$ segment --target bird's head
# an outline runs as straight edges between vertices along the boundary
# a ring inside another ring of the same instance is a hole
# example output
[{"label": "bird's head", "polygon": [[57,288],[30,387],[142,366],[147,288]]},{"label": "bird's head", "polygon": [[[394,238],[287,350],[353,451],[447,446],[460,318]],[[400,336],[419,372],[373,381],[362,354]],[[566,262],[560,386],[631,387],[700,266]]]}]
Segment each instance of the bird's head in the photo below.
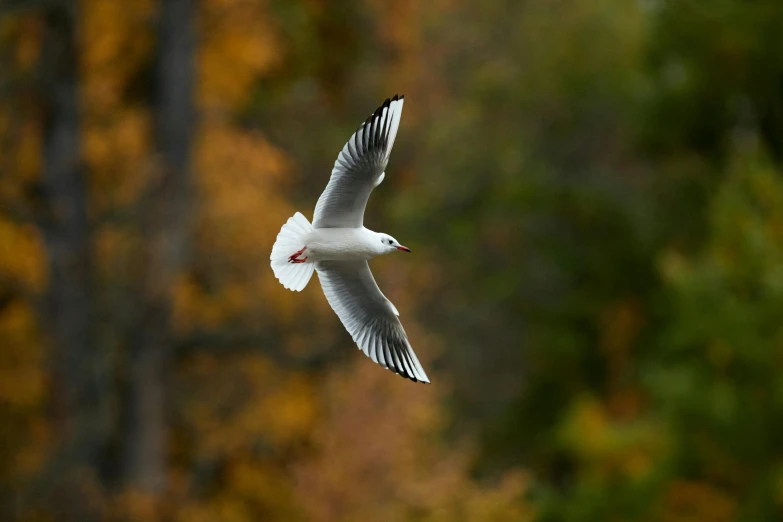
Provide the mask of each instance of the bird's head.
[{"label": "bird's head", "polygon": [[381,245],[381,249],[382,253],[387,254],[399,250],[399,251],[410,252],[409,248],[402,245],[395,239],[387,234],[378,234]]}]

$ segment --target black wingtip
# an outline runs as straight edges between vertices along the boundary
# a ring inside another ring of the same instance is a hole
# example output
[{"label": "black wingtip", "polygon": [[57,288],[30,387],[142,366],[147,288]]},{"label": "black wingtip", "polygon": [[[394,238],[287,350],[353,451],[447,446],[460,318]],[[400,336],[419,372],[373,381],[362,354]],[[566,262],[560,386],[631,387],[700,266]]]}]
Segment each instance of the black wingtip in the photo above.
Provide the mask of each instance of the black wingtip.
[{"label": "black wingtip", "polygon": [[409,380],[416,383],[422,383],[420,384],[430,385],[431,381],[422,380],[413,375],[408,374],[407,372],[403,372],[396,369],[392,369],[392,371],[402,378]]},{"label": "black wingtip", "polygon": [[399,98],[397,94],[395,94],[391,100],[392,101],[397,101]]}]

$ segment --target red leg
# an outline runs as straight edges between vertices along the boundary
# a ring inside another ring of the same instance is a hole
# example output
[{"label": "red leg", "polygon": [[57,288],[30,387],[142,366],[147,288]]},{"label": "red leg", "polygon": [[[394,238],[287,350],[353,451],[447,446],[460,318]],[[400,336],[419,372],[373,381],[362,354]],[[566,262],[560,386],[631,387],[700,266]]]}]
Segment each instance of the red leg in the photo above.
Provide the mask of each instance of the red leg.
[{"label": "red leg", "polygon": [[301,255],[305,250],[307,247],[305,246],[300,250],[289,256],[289,263],[294,263],[303,262],[305,261],[300,261],[296,258]]},{"label": "red leg", "polygon": [[306,257],[302,259],[295,259],[288,261],[291,263],[302,263],[306,262],[308,258]]}]

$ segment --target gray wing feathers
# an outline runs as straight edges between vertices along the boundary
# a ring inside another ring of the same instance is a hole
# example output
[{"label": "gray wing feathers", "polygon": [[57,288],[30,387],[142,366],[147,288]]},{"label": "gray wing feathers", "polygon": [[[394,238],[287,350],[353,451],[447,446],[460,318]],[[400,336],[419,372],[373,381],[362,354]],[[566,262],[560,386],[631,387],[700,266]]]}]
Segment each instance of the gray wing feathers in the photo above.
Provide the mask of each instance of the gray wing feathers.
[{"label": "gray wing feathers", "polygon": [[371,191],[382,179],[399,125],[404,99],[395,95],[393,99],[387,99],[357,130],[346,143],[335,162],[329,183],[317,202],[313,222],[314,228],[355,228],[363,226],[363,215]]},{"label": "gray wing feathers", "polygon": [[385,368],[414,381],[430,382],[411,346],[393,305],[380,291],[366,261],[331,261],[318,263],[316,267],[322,287],[328,301],[359,348],[374,361]]}]

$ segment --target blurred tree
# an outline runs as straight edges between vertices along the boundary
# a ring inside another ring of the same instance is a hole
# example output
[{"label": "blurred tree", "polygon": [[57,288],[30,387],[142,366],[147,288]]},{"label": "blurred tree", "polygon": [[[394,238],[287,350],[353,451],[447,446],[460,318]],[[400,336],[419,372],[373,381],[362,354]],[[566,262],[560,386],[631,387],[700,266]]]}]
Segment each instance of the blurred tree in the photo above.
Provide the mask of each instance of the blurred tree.
[{"label": "blurred tree", "polygon": [[[661,257],[661,268],[666,280],[671,306],[666,312],[671,319],[661,335],[658,358],[650,362],[644,376],[673,438],[671,459],[663,465],[674,479],[666,488],[662,504],[666,520],[690,515],[713,520],[775,520],[782,514],[780,482],[783,460],[777,435],[783,428],[783,398],[779,376],[783,333],[778,312],[783,304],[783,241],[783,185],[779,171],[750,150],[735,156],[725,178],[710,205],[708,238],[704,250],[689,260],[671,249]],[[722,514],[714,512],[720,504],[728,506]]]},{"label": "blurred tree", "polygon": [[154,135],[156,158],[155,169],[148,192],[143,197],[141,232],[145,240],[139,300],[138,321],[129,344],[124,438],[124,481],[129,488],[159,496],[165,490],[167,457],[168,391],[173,337],[172,328],[172,287],[186,264],[189,237],[191,230],[191,202],[192,196],[191,157],[194,116],[195,43],[194,26],[195,6],[191,0],[163,0],[160,4],[155,75]]},{"label": "blurred tree", "polygon": [[[467,4],[453,10],[443,24],[456,30],[446,32],[451,48],[439,62],[441,75],[460,87],[436,118],[424,124],[420,178],[413,199],[408,194],[399,211],[434,265],[419,274],[429,290],[421,295],[421,314],[445,335],[450,366],[456,373],[455,397],[464,417],[486,436],[486,453],[480,462],[484,471],[526,463],[553,483],[568,480],[574,461],[558,447],[556,434],[562,413],[582,394],[629,396],[631,389],[609,390],[606,383],[626,381],[631,347],[636,344],[639,325],[644,323],[646,293],[654,288],[654,266],[648,261],[655,251],[652,216],[644,192],[650,181],[643,165],[635,156],[633,138],[644,33],[644,14],[634,2],[584,2],[551,3],[496,2],[479,12]],[[628,332],[612,352],[599,349],[616,321],[615,314],[627,315]],[[633,397],[625,403],[632,409]]]},{"label": "blurred tree", "polygon": [[89,483],[97,480],[97,467],[107,428],[105,372],[100,366],[103,359],[96,347],[92,329],[93,323],[91,233],[88,218],[87,180],[81,153],[81,123],[78,87],[77,4],[67,0],[48,3],[43,12],[43,38],[40,60],[43,123],[42,162],[40,188],[44,211],[38,216],[48,256],[48,283],[45,308],[46,330],[50,337],[54,387],[57,392],[52,396],[56,428],[61,435],[61,444],[53,461],[49,463],[49,478],[54,484],[57,508],[66,519],[97,520],[96,500],[85,494]]},{"label": "blurred tree", "polygon": [[472,480],[468,469],[475,452],[470,442],[462,441],[454,447],[442,444],[441,435],[446,420],[439,403],[448,391],[446,384],[421,390],[403,381],[386,379],[381,372],[361,372],[357,364],[329,375],[318,408],[324,414],[314,430],[313,451],[296,468],[296,494],[307,520],[318,522],[371,520],[421,520],[430,522],[463,521],[534,520],[534,510],[524,498],[530,487],[529,476],[516,470],[504,474],[487,484]]}]

